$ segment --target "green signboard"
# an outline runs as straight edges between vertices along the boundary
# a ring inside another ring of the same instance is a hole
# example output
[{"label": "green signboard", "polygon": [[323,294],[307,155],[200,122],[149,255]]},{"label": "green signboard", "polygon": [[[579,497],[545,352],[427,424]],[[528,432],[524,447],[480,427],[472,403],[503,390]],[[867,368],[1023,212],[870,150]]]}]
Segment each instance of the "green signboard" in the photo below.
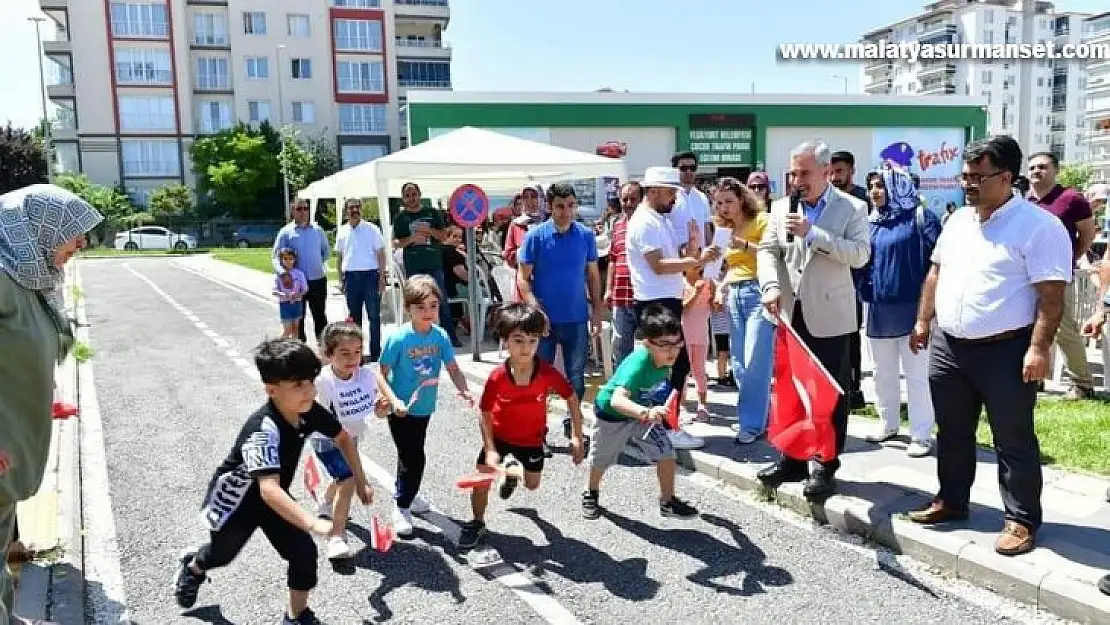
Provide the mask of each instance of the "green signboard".
[{"label": "green signboard", "polygon": [[699,165],[714,166],[753,166],[753,128],[719,128],[691,127],[688,133],[688,148],[698,156]]}]

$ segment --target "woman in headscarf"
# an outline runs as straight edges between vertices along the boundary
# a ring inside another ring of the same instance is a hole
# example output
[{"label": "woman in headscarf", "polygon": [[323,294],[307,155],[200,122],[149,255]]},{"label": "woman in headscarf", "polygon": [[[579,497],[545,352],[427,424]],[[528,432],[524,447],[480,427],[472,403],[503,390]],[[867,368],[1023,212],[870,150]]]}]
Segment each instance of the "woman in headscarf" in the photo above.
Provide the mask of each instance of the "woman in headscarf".
[{"label": "woman in headscarf", "polygon": [[930,258],[941,229],[939,216],[920,204],[916,187],[908,173],[900,168],[889,167],[867,175],[867,187],[872,209],[869,219],[871,230],[871,255],[868,264],[854,272],[859,296],[868,307],[865,331],[873,355],[876,407],[882,420],[882,430],[866,439],[878,444],[897,437],[900,425],[900,370],[905,372],[908,399],[911,441],[906,453],[912,457],[928,456],[933,447],[931,432],[935,420],[928,379],[928,350],[911,353],[907,338],[915,323],[921,290],[930,266]]},{"label": "woman in headscarf", "polygon": [[[523,188],[521,194],[523,201],[523,214],[513,219],[509,226],[502,254],[506,264],[515,271],[517,269],[518,251],[529,229],[543,222],[546,218],[544,207],[545,198],[542,187],[538,184]],[[515,302],[520,300],[514,283],[511,301]]]},{"label": "woman in headscarf", "polygon": [[[35,495],[43,477],[51,435],[55,365],[62,362],[74,344],[70,322],[62,310],[62,267],[85,242],[85,234],[102,221],[101,214],[74,194],[52,185],[34,185],[0,196],[0,344],[4,353],[0,361],[0,553],[6,553],[12,536],[17,502]],[[0,566],[0,624],[13,621],[13,588],[5,566]]]}]

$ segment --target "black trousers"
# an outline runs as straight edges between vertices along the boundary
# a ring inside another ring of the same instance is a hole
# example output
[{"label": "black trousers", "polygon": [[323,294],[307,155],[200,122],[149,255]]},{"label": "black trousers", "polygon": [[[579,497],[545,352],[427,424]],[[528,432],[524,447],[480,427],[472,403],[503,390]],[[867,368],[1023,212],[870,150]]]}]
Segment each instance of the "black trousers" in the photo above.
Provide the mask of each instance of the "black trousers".
[{"label": "black trousers", "polygon": [[[842,388],[847,389],[850,372],[849,355],[850,334],[839,335],[830,337],[815,337],[809,332],[800,302],[795,302],[791,324],[801,339]],[[835,432],[838,457],[829,462],[821,463],[830,478],[840,467],[839,453],[843,453],[846,443],[849,415],[848,394],[842,394],[838,400],[833,413],[833,424]],[[797,460],[783,456],[779,463],[784,466],[805,469],[808,463],[804,460]]]},{"label": "black trousers", "polygon": [[1023,358],[1031,342],[1032,330],[1028,327],[1012,337],[992,342],[968,342],[938,331],[932,339],[929,378],[938,429],[937,444],[938,476],[940,487],[938,498],[952,508],[966,510],[970,502],[970,492],[976,472],[976,430],[984,404],[997,453],[998,479],[1006,518],[1036,531],[1042,523],[1041,498],[1043,483],[1039,443],[1033,427],[1038,383],[1027,383],[1022,380]]},{"label": "black trousers", "polygon": [[408,510],[419,491],[426,463],[425,446],[427,428],[431,419],[430,417],[415,417],[411,415],[401,418],[391,415],[388,421],[391,435],[396,446],[398,457],[395,495],[397,507]]},{"label": "black trousers", "polygon": [[[862,333],[858,330],[850,335],[849,351],[850,365],[850,380],[846,390],[850,395],[858,395],[861,393],[862,371]],[[861,327],[863,319],[863,308],[862,303],[857,298],[856,305],[857,327]]]},{"label": "black trousers", "polygon": [[[327,291],[327,277],[308,281],[308,290],[305,296],[306,305],[312,316],[315,336],[318,341],[327,323],[326,311]],[[308,315],[303,315],[298,325],[298,335],[301,341],[307,341],[305,330],[305,319]]]},{"label": "black trousers", "polygon": [[222,567],[233,561],[257,529],[261,529],[272,546],[287,563],[287,585],[290,590],[308,592],[317,585],[317,547],[310,534],[292,525],[263,503],[259,502],[249,504],[245,501],[243,507],[236,511],[221,529],[210,533],[210,541],[199,549],[195,557],[195,566],[205,571]]},{"label": "black trousers", "polygon": [[[673,389],[679,390],[681,398],[684,394],[686,380],[691,370],[689,358],[685,345],[683,345],[672,368],[670,382]],[[673,312],[681,322],[682,315],[682,300],[678,298],[665,298],[661,299],[643,301],[637,300],[634,303],[635,314],[638,322],[645,308],[652,304],[660,304]]]}]

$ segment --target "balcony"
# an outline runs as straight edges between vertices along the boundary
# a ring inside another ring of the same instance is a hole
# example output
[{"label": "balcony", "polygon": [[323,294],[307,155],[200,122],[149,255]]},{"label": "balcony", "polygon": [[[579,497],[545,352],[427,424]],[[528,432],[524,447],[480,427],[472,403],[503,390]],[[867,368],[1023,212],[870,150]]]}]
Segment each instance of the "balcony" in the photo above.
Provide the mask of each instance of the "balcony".
[{"label": "balcony", "polygon": [[41,10],[58,9],[68,9],[68,0],[39,0],[39,5]]},{"label": "balcony", "polygon": [[958,34],[958,30],[956,24],[944,23],[940,23],[926,26],[923,32],[918,36],[917,41],[923,45],[930,44],[949,44],[957,42]]},{"label": "balcony", "polygon": [[893,68],[893,63],[888,60],[875,60],[869,62],[865,67],[865,73],[876,78],[881,78],[886,76]]},{"label": "balcony", "polygon": [[863,92],[866,93],[877,94],[890,93],[890,90],[894,88],[894,81],[888,78],[878,80],[874,80],[863,86]]},{"label": "balcony", "polygon": [[1088,137],[1088,141],[1092,146],[1096,145],[1103,146],[1110,146],[1110,128],[1103,130],[1097,130],[1090,133]]},{"label": "balcony", "polygon": [[952,95],[956,93],[956,86],[950,82],[946,81],[932,81],[928,82],[922,82],[920,90],[917,92],[921,95]]},{"label": "balcony", "polygon": [[395,37],[396,55],[400,57],[426,59],[451,59],[451,50],[449,46],[437,41],[422,39],[399,37]]},{"label": "balcony", "polygon": [[48,29],[50,32],[44,32],[42,44],[43,48],[43,53],[47,55],[66,54],[72,53],[72,45],[67,30],[63,27],[59,25],[56,29]]},{"label": "balcony", "polygon": [[922,63],[922,67],[918,74],[919,78],[923,78],[927,76],[931,76],[935,77],[945,75],[954,76],[957,70],[957,66],[951,63],[937,62]]},{"label": "balcony", "polygon": [[60,106],[56,108],[54,117],[51,121],[51,133],[54,139],[77,139],[77,123],[75,111],[71,108]]},{"label": "balcony", "polygon": [[451,82],[448,80],[429,80],[407,79],[399,79],[398,82],[399,87],[404,88],[433,89],[451,89]]},{"label": "balcony", "polygon": [[69,66],[59,63],[55,60],[50,64],[47,88],[47,94],[50,99],[55,99],[74,98],[76,94],[72,71]]},{"label": "balcony", "polygon": [[394,0],[394,7],[395,15],[399,18],[413,17],[417,18],[442,20],[449,21],[450,17],[450,9],[448,0]]}]

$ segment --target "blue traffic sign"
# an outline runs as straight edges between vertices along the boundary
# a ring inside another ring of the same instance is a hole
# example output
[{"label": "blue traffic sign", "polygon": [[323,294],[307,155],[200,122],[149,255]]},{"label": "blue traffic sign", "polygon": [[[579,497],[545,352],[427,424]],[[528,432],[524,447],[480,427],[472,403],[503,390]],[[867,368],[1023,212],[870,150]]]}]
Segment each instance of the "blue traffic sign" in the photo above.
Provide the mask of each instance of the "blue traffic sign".
[{"label": "blue traffic sign", "polygon": [[489,210],[489,200],[487,194],[478,186],[471,184],[465,184],[458,187],[452,194],[449,201],[450,212],[456,223],[467,228],[473,228],[485,220]]}]

